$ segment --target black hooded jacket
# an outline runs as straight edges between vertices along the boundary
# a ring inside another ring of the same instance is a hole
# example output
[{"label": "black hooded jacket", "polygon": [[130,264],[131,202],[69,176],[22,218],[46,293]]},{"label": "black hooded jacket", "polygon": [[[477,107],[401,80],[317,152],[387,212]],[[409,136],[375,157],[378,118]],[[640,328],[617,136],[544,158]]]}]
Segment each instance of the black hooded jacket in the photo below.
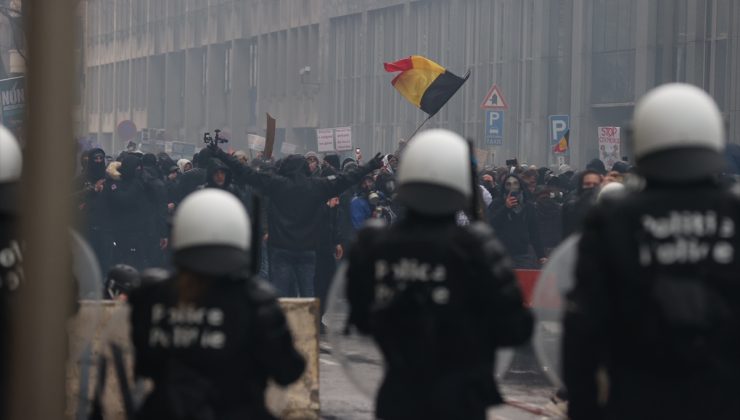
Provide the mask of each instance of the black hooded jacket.
[{"label": "black hooded jacket", "polygon": [[317,250],[320,226],[322,219],[322,209],[328,199],[339,195],[343,191],[359,181],[363,175],[381,166],[379,159],[374,159],[354,172],[326,177],[311,177],[308,172],[308,164],[302,155],[291,155],[284,159],[277,174],[273,174],[255,171],[249,167],[241,164],[220,149],[212,153],[231,167],[236,179],[251,186],[269,198],[268,219],[269,246],[296,251],[310,251]]},{"label": "black hooded jacket", "polygon": [[[83,172],[77,177],[74,183],[77,209],[82,217],[86,226],[97,229],[101,229],[105,226],[107,219],[107,212],[102,194],[95,191],[95,184],[102,180],[105,180],[106,176],[105,171],[106,167],[105,158],[105,152],[101,149],[97,148],[89,151],[88,154],[89,158]],[[94,162],[95,156],[99,156],[103,158],[101,163]]]},{"label": "black hooded jacket", "polygon": [[499,197],[494,199],[491,205],[491,216],[490,221],[499,239],[511,255],[525,255],[529,253],[529,245],[533,248],[538,258],[546,257],[540,237],[539,228],[537,222],[537,215],[534,203],[520,178],[514,175],[508,175],[503,179],[514,178],[519,181],[520,187],[519,206],[511,209],[506,207],[505,202],[509,193],[504,186]]},{"label": "black hooded jacket", "polygon": [[597,188],[589,189],[583,189],[582,185],[584,177],[589,174],[598,173],[594,171],[588,170],[580,173],[574,177],[576,185],[575,190],[563,205],[562,212],[562,235],[563,239],[580,230],[587,213],[596,201],[598,190]]},{"label": "black hooded jacket", "polygon": [[111,230],[118,233],[129,235],[144,233],[148,227],[144,222],[148,215],[146,187],[142,180],[140,171],[141,159],[134,154],[127,154],[122,159],[119,171],[121,175],[121,180],[110,180],[105,184],[104,195],[109,216]]},{"label": "black hooded jacket", "polygon": [[[221,189],[230,193],[240,200],[251,216],[251,197],[241,188],[233,183],[233,174],[231,169],[221,159],[211,159],[206,172],[206,183],[199,187],[200,189],[207,188],[216,188]],[[214,174],[219,170],[223,170],[225,173],[225,181],[222,186],[218,186],[213,180]]]},{"label": "black hooded jacket", "polygon": [[210,163],[206,153],[204,153],[202,157],[200,152],[196,155],[199,158],[193,162],[194,166],[191,170],[185,173],[180,177],[178,185],[178,194],[177,192],[178,203],[184,199],[188,195],[196,190],[207,181],[207,173],[206,169]]},{"label": "black hooded jacket", "polygon": [[165,238],[168,236],[167,221],[168,211],[167,206],[168,202],[166,186],[155,163],[149,162],[145,162],[142,172],[142,180],[144,184],[146,194],[142,203],[146,217],[142,221],[147,227],[147,234],[154,235],[158,238]]}]

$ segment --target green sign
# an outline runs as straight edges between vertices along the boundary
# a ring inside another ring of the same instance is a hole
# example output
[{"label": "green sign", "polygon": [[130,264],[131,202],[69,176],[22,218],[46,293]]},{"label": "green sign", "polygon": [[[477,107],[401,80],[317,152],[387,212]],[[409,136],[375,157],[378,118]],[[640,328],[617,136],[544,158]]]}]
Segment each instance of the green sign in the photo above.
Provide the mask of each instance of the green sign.
[{"label": "green sign", "polygon": [[0,80],[0,116],[2,124],[12,132],[21,144],[25,144],[23,132],[23,126],[25,114],[25,77],[21,76],[7,79]]}]

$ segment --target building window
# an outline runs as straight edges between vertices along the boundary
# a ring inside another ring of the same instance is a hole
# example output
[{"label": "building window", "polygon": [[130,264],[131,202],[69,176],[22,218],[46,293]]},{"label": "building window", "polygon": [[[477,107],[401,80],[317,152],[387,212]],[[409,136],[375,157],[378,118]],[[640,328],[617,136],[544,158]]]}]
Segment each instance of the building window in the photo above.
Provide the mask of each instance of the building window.
[{"label": "building window", "polygon": [[593,0],[592,59],[592,82],[591,97],[593,104],[626,103],[634,100],[635,23],[636,9],[635,0]]}]

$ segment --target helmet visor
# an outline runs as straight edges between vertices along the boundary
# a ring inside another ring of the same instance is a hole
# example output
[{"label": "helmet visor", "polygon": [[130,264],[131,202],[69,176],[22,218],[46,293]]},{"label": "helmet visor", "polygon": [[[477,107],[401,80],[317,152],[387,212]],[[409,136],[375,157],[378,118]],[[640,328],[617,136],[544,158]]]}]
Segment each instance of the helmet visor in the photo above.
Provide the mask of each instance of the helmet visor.
[{"label": "helmet visor", "polygon": [[242,250],[229,246],[210,246],[199,246],[186,248],[175,252],[173,258],[175,265],[179,267],[184,268],[195,273],[211,276],[218,276],[227,275],[248,267],[249,261],[249,255],[247,251]]}]

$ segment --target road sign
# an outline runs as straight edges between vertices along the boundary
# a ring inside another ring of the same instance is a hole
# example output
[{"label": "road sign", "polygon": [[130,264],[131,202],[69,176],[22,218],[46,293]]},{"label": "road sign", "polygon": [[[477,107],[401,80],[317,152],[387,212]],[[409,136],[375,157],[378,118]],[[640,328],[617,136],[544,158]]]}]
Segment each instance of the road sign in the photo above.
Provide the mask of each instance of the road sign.
[{"label": "road sign", "polygon": [[485,145],[503,145],[503,141],[504,133],[503,135],[504,123],[504,111],[490,111],[486,111],[485,122]]},{"label": "road sign", "polygon": [[499,87],[495,83],[490,89],[481,105],[481,109],[492,110],[508,110],[508,105]]},{"label": "road sign", "polygon": [[[562,139],[564,135],[570,128],[570,119],[569,115],[551,115],[549,118],[549,150],[552,151],[556,144]],[[570,154],[571,145],[569,143],[567,150],[563,153],[566,155]]]},{"label": "road sign", "polygon": [[130,120],[123,120],[117,125],[116,132],[119,139],[123,141],[128,141],[134,139],[138,131],[136,126],[134,122]]}]

